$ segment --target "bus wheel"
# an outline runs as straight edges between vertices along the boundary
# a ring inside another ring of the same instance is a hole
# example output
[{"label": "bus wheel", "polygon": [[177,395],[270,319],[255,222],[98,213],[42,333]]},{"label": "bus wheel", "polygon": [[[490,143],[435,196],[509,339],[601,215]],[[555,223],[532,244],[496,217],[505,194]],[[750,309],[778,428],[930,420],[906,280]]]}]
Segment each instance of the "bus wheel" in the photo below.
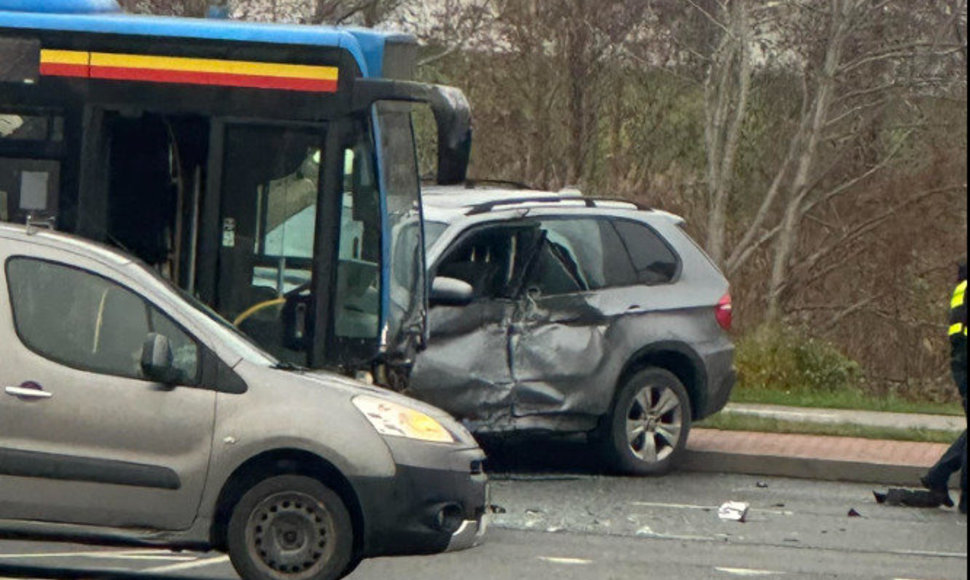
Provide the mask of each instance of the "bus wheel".
[{"label": "bus wheel", "polygon": [[352,559],[353,541],[353,527],[348,511],[338,495],[318,481],[305,476],[285,475],[269,478],[256,485],[243,496],[233,511],[228,528],[228,551],[234,567],[244,580],[334,580],[343,577]]}]

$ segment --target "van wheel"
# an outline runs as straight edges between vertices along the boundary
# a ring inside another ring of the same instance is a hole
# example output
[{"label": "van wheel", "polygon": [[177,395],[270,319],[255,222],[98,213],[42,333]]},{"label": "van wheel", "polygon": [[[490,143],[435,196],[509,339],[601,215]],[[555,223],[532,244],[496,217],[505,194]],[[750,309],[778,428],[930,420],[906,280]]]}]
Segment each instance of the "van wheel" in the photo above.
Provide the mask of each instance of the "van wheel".
[{"label": "van wheel", "polygon": [[612,411],[603,425],[598,438],[604,455],[609,459],[611,467],[621,473],[635,475],[657,475],[667,473],[682,454],[686,444],[691,424],[690,400],[686,390],[677,377],[668,371],[656,368],[648,368],[638,372],[625,381],[617,395]]},{"label": "van wheel", "polygon": [[228,552],[234,567],[244,580],[334,580],[343,577],[351,562],[353,546],[353,526],[347,509],[338,495],[318,481],[305,476],[285,475],[268,478],[256,485],[244,495],[232,512],[228,528]]}]

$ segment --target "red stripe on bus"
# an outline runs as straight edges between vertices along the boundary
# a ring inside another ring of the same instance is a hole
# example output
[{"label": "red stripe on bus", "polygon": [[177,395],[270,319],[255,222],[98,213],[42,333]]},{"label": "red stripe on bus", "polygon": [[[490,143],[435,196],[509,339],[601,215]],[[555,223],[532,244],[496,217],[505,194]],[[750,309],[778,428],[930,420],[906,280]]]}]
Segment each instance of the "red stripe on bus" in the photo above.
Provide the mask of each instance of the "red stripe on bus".
[{"label": "red stripe on bus", "polygon": [[40,65],[40,74],[46,76],[84,77],[89,77],[89,66],[85,64],[84,65],[52,63],[42,63]]},{"label": "red stripe on bus", "polygon": [[90,78],[170,83],[223,86],[268,89],[279,89],[312,92],[337,92],[337,81],[316,79],[277,77],[202,72],[91,66]]}]

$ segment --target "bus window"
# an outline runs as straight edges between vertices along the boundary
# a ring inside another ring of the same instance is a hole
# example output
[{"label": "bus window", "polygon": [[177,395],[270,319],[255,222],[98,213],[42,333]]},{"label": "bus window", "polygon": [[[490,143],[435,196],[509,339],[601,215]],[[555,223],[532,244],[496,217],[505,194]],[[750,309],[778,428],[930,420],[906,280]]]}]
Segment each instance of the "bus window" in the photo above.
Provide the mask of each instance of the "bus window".
[{"label": "bus window", "polygon": [[413,334],[417,338],[422,334],[425,298],[425,281],[423,239],[420,200],[420,189],[410,107],[381,102],[378,107],[381,129],[381,151],[388,212],[385,232],[390,236],[390,287],[387,326],[387,338],[392,345],[400,345],[405,349],[414,346],[406,335]]},{"label": "bus window", "polygon": [[378,214],[379,192],[373,165],[373,153],[368,145],[362,143],[344,151],[343,198],[335,307],[335,334],[338,340],[351,339],[377,343],[380,323],[380,236]]},{"label": "bus window", "polygon": [[13,221],[24,224],[29,216],[40,218],[56,217],[57,212],[57,194],[60,175],[60,162],[51,160],[40,160],[0,157],[0,221]]}]

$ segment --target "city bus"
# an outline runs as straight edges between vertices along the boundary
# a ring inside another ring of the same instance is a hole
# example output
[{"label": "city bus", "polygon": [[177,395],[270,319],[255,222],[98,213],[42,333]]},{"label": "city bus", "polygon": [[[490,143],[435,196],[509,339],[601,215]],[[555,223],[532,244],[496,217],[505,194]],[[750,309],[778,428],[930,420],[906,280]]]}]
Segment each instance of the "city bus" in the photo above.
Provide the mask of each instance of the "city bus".
[{"label": "city bus", "polygon": [[461,91],[414,82],[417,43],[410,35],[364,29],[136,15],[123,12],[114,0],[0,0],[0,220],[48,226],[125,249],[231,322],[283,361],[302,366],[376,372],[379,382],[398,382],[423,340],[427,298],[420,205],[420,181],[411,113],[415,102],[429,105],[438,124],[438,181],[445,183],[463,182],[470,148],[470,113]]}]

